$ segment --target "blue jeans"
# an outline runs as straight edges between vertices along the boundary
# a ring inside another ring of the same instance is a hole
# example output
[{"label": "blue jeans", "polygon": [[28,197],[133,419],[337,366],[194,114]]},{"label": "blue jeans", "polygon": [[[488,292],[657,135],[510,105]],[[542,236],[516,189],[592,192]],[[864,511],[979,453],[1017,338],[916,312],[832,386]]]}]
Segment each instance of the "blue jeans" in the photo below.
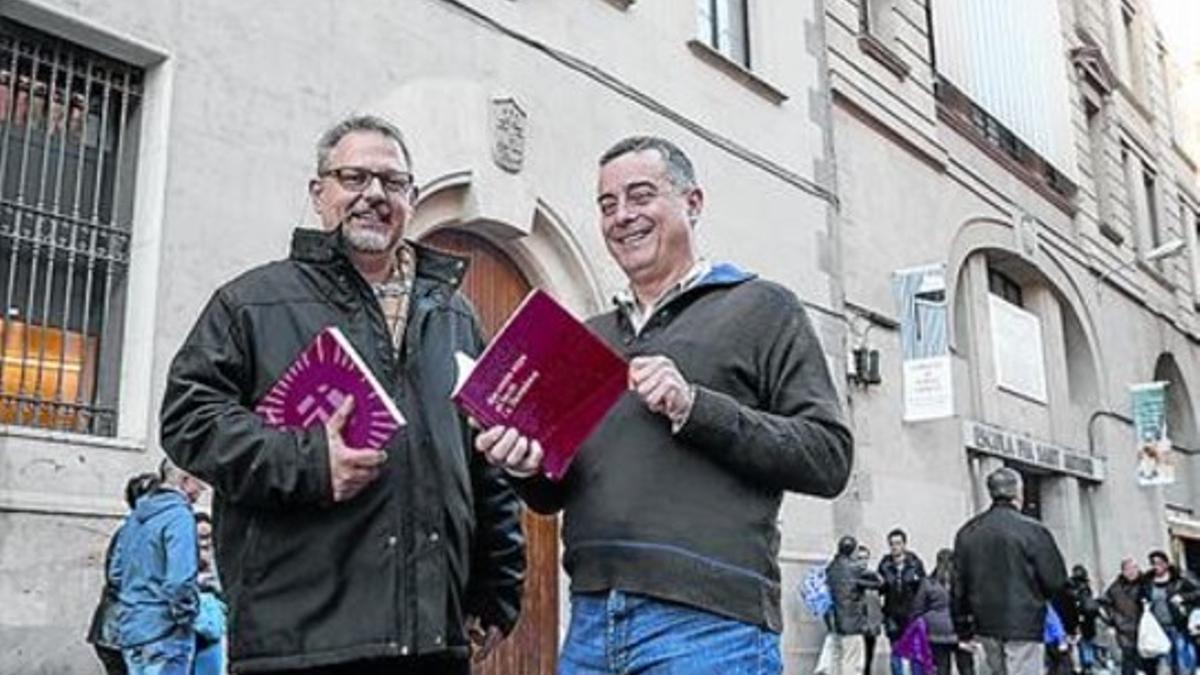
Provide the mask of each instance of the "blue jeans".
[{"label": "blue jeans", "polygon": [[573,594],[568,634],[559,659],[558,675],[777,675],[782,672],[779,635],[764,628],[682,605],[618,591],[604,593]]},{"label": "blue jeans", "polygon": [[122,649],[129,675],[190,675],[195,651],[196,641],[194,632],[190,630],[178,630],[156,641],[135,647]]}]

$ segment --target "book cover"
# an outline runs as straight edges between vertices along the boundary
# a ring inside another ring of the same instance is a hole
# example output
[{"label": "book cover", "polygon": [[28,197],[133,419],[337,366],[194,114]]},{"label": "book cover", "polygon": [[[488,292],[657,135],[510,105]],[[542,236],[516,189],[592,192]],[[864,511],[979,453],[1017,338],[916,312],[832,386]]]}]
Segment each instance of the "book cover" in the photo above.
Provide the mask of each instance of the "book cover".
[{"label": "book cover", "polygon": [[343,333],[336,326],[328,326],[318,333],[259,402],[254,410],[272,427],[305,429],[318,424],[322,425],[331,417],[347,396],[353,396],[356,403],[342,431],[343,441],[352,448],[382,449],[406,422],[393,401]]},{"label": "book cover", "polygon": [[459,360],[459,383],[451,397],[456,403],[486,428],[499,425],[514,427],[524,435],[541,443],[544,453],[542,472],[553,480],[561,480],[581,444],[626,390],[628,365],[619,355],[544,291],[534,290],[528,295],[472,367],[465,358]]}]

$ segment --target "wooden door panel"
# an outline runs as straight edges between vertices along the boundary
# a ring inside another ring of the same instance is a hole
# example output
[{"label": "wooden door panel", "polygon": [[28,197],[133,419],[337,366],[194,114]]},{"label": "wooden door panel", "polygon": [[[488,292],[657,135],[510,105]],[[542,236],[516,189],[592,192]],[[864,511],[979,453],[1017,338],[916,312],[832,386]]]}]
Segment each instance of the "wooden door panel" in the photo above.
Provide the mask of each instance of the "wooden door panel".
[{"label": "wooden door panel", "polygon": [[[540,516],[524,508],[522,518],[527,544],[527,573],[520,621],[510,636],[490,658],[472,669],[475,675],[554,675],[556,668],[559,600],[558,591],[558,533],[557,518]],[[461,288],[478,312],[486,337],[493,335],[531,289],[531,284],[503,251],[481,237],[454,230],[441,230],[424,239],[424,243],[440,249],[471,258],[470,268]]]}]

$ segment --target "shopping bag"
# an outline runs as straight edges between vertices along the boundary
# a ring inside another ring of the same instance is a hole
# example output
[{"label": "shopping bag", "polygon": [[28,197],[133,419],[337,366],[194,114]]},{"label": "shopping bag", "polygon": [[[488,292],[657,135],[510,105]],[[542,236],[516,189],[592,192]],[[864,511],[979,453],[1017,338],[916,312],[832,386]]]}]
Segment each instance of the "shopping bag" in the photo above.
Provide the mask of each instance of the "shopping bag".
[{"label": "shopping bag", "polygon": [[1138,654],[1143,658],[1158,658],[1171,652],[1171,641],[1148,607],[1145,607],[1138,625],[1137,644]]},{"label": "shopping bag", "polygon": [[828,675],[832,672],[835,648],[835,642],[837,637],[833,632],[829,632],[825,636],[814,671],[814,675]]}]

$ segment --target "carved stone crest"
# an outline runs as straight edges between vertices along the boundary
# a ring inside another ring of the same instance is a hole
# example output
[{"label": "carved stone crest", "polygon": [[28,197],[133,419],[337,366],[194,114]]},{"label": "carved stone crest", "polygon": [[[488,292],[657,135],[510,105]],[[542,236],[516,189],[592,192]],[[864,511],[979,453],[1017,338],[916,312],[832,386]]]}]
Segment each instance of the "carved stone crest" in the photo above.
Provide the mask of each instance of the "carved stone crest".
[{"label": "carved stone crest", "polygon": [[1023,213],[1016,218],[1016,241],[1018,252],[1022,258],[1036,265],[1036,259],[1039,245],[1038,222],[1032,215]]},{"label": "carved stone crest", "polygon": [[528,116],[518,104],[515,98],[493,98],[491,108],[492,146],[493,159],[500,168],[511,173],[518,173],[522,168],[525,155],[525,149],[528,127]]}]

